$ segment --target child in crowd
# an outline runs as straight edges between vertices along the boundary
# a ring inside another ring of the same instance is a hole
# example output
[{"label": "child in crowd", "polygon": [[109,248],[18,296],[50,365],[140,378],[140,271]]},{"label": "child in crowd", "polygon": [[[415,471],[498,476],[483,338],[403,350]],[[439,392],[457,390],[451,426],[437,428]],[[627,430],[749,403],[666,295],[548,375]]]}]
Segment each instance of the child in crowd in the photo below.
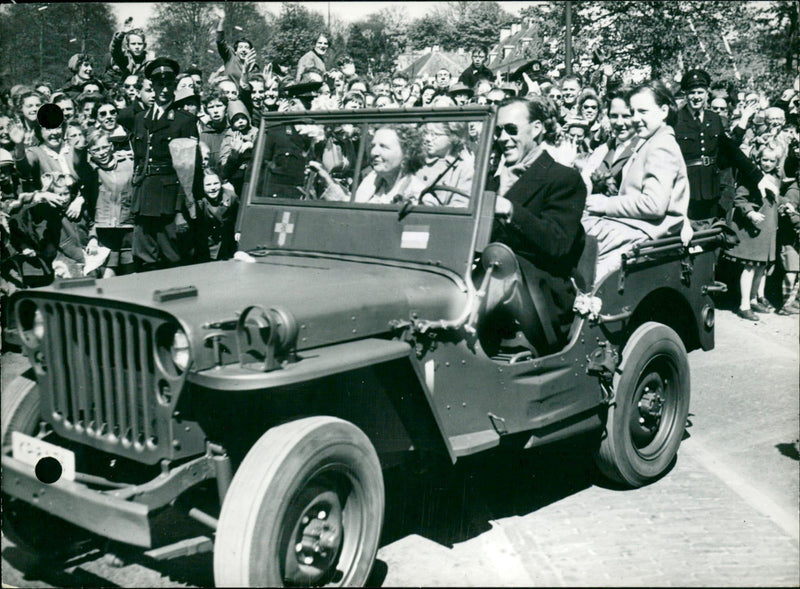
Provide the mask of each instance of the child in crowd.
[{"label": "child in crowd", "polygon": [[259,129],[251,125],[251,118],[243,102],[236,100],[228,103],[228,117],[230,128],[224,133],[219,155],[221,170],[221,177],[232,184],[238,196],[240,195],[248,167],[252,158],[252,153]]},{"label": "child in crowd", "polygon": [[739,238],[739,243],[725,252],[724,256],[742,266],[739,283],[741,300],[737,314],[746,320],[759,321],[755,312],[768,313],[775,310],[766,298],[764,292],[766,274],[772,269],[775,259],[778,213],[777,198],[780,188],[780,180],[777,174],[778,164],[782,159],[782,145],[773,142],[764,145],[754,155],[754,159],[764,175],[772,181],[772,189],[766,190],[767,198],[762,198],[759,192],[750,190],[744,186],[740,186],[737,190],[729,222]]},{"label": "child in crowd", "polygon": [[239,199],[230,183],[223,183],[218,173],[211,168],[205,172],[203,183],[204,197],[198,201],[198,208],[197,221],[199,235],[198,244],[198,257],[204,260],[219,260],[231,258],[235,250],[234,227],[238,210]]},{"label": "child in crowd", "polygon": [[[778,234],[777,238],[782,268],[784,273],[782,284],[782,304],[778,312],[782,315],[791,315],[800,313],[800,304],[798,300],[798,288],[800,284],[797,277],[800,270],[800,176],[796,154],[791,158],[787,158],[785,169],[788,177],[783,186],[782,195],[778,200],[779,206]],[[798,147],[795,143],[791,148],[796,152]]]}]

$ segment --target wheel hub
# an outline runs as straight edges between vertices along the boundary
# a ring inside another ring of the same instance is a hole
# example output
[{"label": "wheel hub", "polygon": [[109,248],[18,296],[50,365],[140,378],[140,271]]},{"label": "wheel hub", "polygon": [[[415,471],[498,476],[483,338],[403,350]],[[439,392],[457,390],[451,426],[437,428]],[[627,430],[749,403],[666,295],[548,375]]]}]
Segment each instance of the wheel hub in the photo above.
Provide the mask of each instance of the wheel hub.
[{"label": "wheel hub", "polygon": [[288,568],[287,572],[291,571],[288,581],[293,584],[307,585],[316,583],[329,573],[336,562],[342,544],[343,536],[342,510],[338,497],[335,492],[318,490],[305,504],[295,528],[294,540],[290,558],[294,561]]},{"label": "wheel hub", "polygon": [[639,423],[650,429],[658,426],[663,412],[664,400],[657,390],[653,390],[649,387],[645,387],[645,391],[638,404],[640,416]]},{"label": "wheel hub", "polygon": [[639,384],[636,407],[631,416],[630,429],[635,446],[639,448],[643,448],[651,443],[658,434],[664,414],[666,402],[665,393],[666,380],[662,379],[657,373],[652,373]]}]

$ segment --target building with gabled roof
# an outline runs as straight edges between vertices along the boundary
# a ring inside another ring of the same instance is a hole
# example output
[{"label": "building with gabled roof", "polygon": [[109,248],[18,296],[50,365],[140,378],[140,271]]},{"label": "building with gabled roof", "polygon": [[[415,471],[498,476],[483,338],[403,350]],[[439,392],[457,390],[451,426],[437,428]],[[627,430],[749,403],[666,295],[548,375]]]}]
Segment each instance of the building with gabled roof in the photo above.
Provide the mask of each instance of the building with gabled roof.
[{"label": "building with gabled roof", "polygon": [[422,77],[433,77],[440,69],[445,68],[451,72],[453,79],[457,79],[463,70],[471,64],[471,55],[462,49],[457,52],[448,52],[440,51],[438,45],[429,50],[411,58],[403,56],[397,60],[400,71],[408,76],[411,80]]}]

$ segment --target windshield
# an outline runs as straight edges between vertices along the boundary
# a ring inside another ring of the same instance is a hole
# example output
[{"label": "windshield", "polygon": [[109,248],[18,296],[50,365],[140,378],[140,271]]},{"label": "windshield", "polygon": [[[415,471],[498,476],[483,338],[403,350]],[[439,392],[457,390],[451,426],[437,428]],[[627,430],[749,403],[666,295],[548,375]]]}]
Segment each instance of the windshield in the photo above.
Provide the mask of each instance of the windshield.
[{"label": "windshield", "polygon": [[[478,106],[437,110],[411,109],[402,111],[290,112],[263,118],[245,205],[240,216],[240,249],[282,249],[371,256],[446,265],[471,258],[482,191],[487,175],[487,166],[491,109]],[[310,234],[299,230],[300,222],[306,229]]]},{"label": "windshield", "polygon": [[320,201],[324,203],[390,205],[404,204],[461,209],[469,209],[475,190],[475,161],[484,125],[480,112],[469,117],[455,110],[450,115],[406,117],[379,117],[371,121],[362,115],[359,120],[316,123],[312,113],[302,117],[291,117],[284,123],[276,122],[264,127],[260,169],[253,202],[263,202],[267,199],[285,199],[297,201]]}]

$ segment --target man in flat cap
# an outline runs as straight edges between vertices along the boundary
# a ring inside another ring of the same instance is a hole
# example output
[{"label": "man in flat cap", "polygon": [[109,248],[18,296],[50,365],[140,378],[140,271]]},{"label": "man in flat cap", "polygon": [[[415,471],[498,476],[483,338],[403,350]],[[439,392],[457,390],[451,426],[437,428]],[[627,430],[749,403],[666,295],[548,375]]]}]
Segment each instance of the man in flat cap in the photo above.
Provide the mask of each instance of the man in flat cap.
[{"label": "man in flat cap", "polygon": [[201,169],[196,118],[189,113],[175,108],[174,100],[178,63],[163,57],[152,60],[145,68],[145,76],[152,81],[155,98],[151,107],[135,116],[132,135],[135,168],[133,180],[134,188],[132,211],[135,216],[133,243],[133,254],[139,270],[150,270],[178,265],[189,254],[183,247],[191,240],[186,234],[188,218],[194,218],[193,190],[199,185]]},{"label": "man in flat cap", "polygon": [[691,69],[683,75],[680,88],[686,97],[686,103],[678,112],[673,128],[686,163],[690,185],[690,202],[687,215],[697,228],[719,218],[724,218],[727,212],[721,202],[720,169],[732,167],[738,170],[740,180],[755,190],[762,176],[758,169],[740,150],[735,142],[727,134],[719,114],[707,109],[711,79],[708,73],[699,69]]}]

